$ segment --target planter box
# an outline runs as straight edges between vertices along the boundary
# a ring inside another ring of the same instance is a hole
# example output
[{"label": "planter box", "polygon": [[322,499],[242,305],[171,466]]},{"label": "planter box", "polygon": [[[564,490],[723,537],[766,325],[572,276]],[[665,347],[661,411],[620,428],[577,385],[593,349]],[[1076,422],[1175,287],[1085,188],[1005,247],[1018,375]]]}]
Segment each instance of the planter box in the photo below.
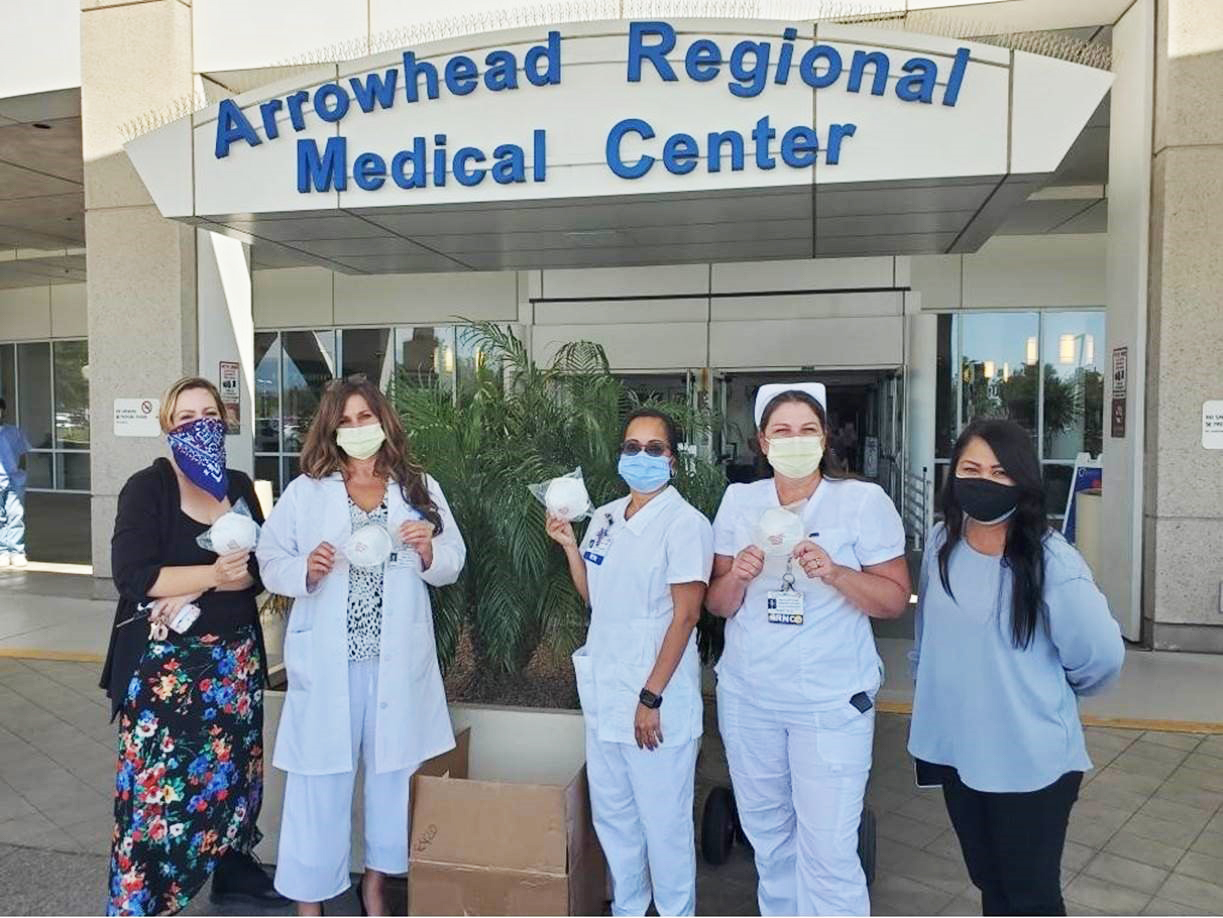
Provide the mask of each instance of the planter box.
[{"label": "planter box", "polygon": [[485,915],[575,915],[602,914],[606,900],[606,867],[592,824],[584,760],[584,729],[581,716],[566,712],[456,705],[451,708],[456,728],[470,730],[470,752],[466,763],[450,762],[450,777],[416,776],[414,786],[408,913],[415,915],[454,914]]}]

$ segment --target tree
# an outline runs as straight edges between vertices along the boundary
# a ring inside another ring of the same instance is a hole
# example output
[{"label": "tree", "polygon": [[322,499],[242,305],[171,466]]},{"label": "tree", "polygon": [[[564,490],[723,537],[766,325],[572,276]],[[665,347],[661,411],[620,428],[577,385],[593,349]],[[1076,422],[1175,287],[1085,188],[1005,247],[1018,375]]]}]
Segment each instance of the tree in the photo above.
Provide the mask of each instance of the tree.
[{"label": "tree", "polygon": [[[624,416],[641,402],[611,373],[603,348],[587,341],[565,344],[546,367],[535,364],[520,338],[492,323],[470,323],[459,334],[483,356],[456,394],[400,377],[391,395],[408,431],[416,455],[442,485],[469,548],[466,566],[457,584],[433,593],[439,659],[445,668],[452,661],[462,635],[466,632],[476,657],[477,673],[494,676],[521,672],[542,643],[558,654],[570,652],[583,640],[587,611],[571,583],[563,555],[546,535],[544,511],[526,487],[581,467],[593,504],[599,505],[625,493],[615,468]],[[679,458],[676,485],[701,511],[712,514],[726,485],[722,469],[711,460],[685,451]],[[713,426],[713,418],[680,402],[650,401],[677,420],[691,443]]]}]

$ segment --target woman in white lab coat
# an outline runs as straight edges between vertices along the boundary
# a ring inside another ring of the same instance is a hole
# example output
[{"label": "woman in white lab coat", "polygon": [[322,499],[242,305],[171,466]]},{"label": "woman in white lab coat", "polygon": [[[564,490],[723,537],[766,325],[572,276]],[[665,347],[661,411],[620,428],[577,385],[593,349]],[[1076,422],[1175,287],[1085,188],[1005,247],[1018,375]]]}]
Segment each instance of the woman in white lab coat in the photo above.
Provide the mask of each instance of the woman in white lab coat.
[{"label": "woman in white lab coat", "polygon": [[883,677],[869,618],[894,618],[904,613],[910,594],[903,525],[890,499],[878,485],[837,474],[824,458],[828,432],[824,387],[816,382],[762,386],[754,406],[760,447],[775,472],[773,478],[729,486],[714,522],[715,562],[706,604],[710,612],[727,618],[725,650],[718,666],[718,713],[741,824],[753,847],[759,877],[758,898],[761,915],[869,915],[866,881],[857,854],[857,835],[872,758],[874,699]]},{"label": "woman in white lab coat", "polygon": [[321,903],[349,888],[350,811],[359,756],[364,763],[364,876],[359,893],[370,914],[385,914],[384,877],[408,869],[408,794],[411,775],[421,762],[453,747],[454,740],[435,648],[431,607],[426,585],[443,586],[455,582],[465,561],[465,545],[439,486],[413,459],[401,423],[379,388],[361,378],[333,382],[324,394],[301,455],[302,474],[287,486],[263,528],[257,554],[266,589],[294,599],[283,646],[288,686],[272,764],[287,772],[275,885],[282,894],[297,901],[299,914],[321,914]]},{"label": "woman in white lab coat", "polygon": [[618,470],[631,493],[596,510],[580,544],[568,522],[550,517],[548,534],[564,547],[574,585],[593,611],[586,643],[573,658],[586,729],[587,769],[594,824],[612,876],[614,915],[645,915],[652,897],[659,915],[692,915],[695,907],[695,858],[693,806],[695,764],[703,723],[699,662],[694,633],[712,564],[712,533],[709,521],[670,485],[678,450],[676,427],[668,417],[649,408],[631,414],[623,434]]}]

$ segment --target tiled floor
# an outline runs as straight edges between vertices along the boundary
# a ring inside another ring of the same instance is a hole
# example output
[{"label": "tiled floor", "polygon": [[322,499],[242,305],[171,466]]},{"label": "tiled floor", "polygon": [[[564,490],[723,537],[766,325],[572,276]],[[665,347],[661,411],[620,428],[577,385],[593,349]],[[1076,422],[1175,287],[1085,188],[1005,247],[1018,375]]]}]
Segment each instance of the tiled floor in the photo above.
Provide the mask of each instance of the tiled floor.
[{"label": "tiled floor", "polygon": [[[0,911],[22,914],[87,914],[96,912],[100,898],[110,826],[113,736],[97,681],[97,665],[0,659]],[[1223,737],[1090,728],[1088,742],[1098,770],[1089,775],[1073,817],[1064,863],[1066,892],[1072,914],[1223,914]],[[979,901],[970,884],[938,793],[916,790],[905,749],[906,717],[880,716],[869,799],[878,816],[878,879],[871,893],[875,914],[979,914]],[[705,914],[755,914],[755,877],[749,851],[736,846],[728,863],[718,868],[700,864],[697,907]],[[717,731],[708,731],[699,768],[698,807],[710,787],[726,779]],[[189,910],[194,914],[219,913],[203,896]],[[351,903],[338,903],[329,913],[351,912]]]}]

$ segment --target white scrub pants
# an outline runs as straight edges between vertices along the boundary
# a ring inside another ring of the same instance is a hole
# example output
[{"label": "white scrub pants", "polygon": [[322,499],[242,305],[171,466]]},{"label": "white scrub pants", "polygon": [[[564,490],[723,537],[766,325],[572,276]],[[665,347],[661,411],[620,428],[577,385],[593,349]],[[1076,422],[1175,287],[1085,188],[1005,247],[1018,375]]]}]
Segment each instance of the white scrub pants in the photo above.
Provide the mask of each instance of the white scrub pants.
[{"label": "white scrub pants", "polygon": [[645,916],[652,897],[659,916],[693,916],[695,908],[695,850],[693,809],[694,779],[699,737],[674,747],[665,743],[653,752],[631,744],[599,741],[593,730],[586,730],[587,770],[594,826],[611,872],[613,893],[612,915]]},{"label": "white scrub pants", "polygon": [[870,915],[870,905],[865,878],[857,851],[858,832],[872,756],[874,709],[862,714],[848,704],[830,711],[784,712],[765,708],[718,687],[718,714],[741,825],[754,849],[759,880],[758,901],[761,916],[826,915]]},{"label": "white scrub pants", "polygon": [[349,662],[350,723],[354,768],[351,772],[320,775],[287,774],[274,886],[283,895],[297,902],[321,902],[337,896],[350,887],[350,846],[352,801],[358,760],[364,763],[364,797],[363,804],[365,867],[389,874],[404,874],[408,868],[409,792],[412,768],[379,774],[375,772],[378,660]]}]

